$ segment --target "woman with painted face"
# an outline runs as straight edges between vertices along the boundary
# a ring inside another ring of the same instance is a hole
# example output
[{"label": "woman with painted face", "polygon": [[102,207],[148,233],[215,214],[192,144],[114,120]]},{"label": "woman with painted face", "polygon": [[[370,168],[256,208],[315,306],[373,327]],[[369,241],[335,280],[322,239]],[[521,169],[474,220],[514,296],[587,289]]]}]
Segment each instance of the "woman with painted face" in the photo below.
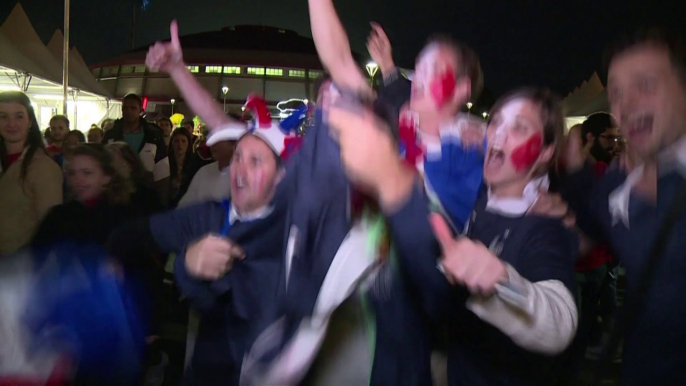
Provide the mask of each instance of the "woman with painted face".
[{"label": "woman with painted face", "polygon": [[[483,176],[488,185],[488,193],[479,199],[463,234],[455,240],[444,219],[435,214],[430,217],[426,196],[415,186],[414,178],[399,166],[394,148],[378,129],[367,130],[375,125],[370,117],[354,115],[341,109],[333,109],[330,114],[331,124],[337,129],[347,170],[360,181],[371,184],[387,216],[405,272],[416,287],[424,308],[438,320],[448,321],[450,328],[448,371],[450,385],[555,384],[556,355],[563,351],[572,340],[576,328],[577,312],[572,295],[578,239],[560,220],[529,213],[541,190],[547,188],[545,173],[555,156],[563,134],[564,123],[559,99],[546,90],[522,89],[503,97],[493,108],[488,125],[488,143]],[[351,145],[354,141],[371,141],[376,144],[373,154]]]},{"label": "woman with painted face", "polygon": [[0,256],[13,253],[28,244],[39,223],[52,206],[63,203],[63,176],[59,165],[46,154],[42,137],[30,100],[25,94],[18,92],[2,92],[0,96],[0,198]]}]

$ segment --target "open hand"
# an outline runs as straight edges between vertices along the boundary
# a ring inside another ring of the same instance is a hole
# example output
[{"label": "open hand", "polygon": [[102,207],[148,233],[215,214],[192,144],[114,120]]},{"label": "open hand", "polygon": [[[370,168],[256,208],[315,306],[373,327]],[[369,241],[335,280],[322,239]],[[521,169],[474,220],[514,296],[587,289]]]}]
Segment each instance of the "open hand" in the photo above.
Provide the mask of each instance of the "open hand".
[{"label": "open hand", "polygon": [[395,65],[392,56],[392,46],[384,30],[379,24],[372,22],[371,25],[372,30],[367,40],[367,49],[373,61],[378,65],[381,70],[382,74],[384,74],[392,70]]}]

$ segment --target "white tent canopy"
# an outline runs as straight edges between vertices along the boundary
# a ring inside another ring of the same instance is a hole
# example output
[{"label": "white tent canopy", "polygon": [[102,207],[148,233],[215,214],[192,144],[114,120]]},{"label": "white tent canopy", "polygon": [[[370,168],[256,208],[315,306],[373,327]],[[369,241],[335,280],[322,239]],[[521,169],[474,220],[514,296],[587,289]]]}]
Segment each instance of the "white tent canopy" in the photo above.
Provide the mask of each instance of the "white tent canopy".
[{"label": "white tent canopy", "polygon": [[[47,127],[50,118],[56,114],[63,101],[62,78],[62,44],[60,32],[56,32],[51,42],[51,49],[45,46],[33,28],[21,5],[17,4],[0,28],[0,91],[15,90],[24,92],[31,98],[41,127]],[[70,52],[69,83],[69,94],[72,98],[67,103],[67,115],[72,122],[71,128],[86,131],[92,123],[98,123],[105,118],[120,116],[119,102],[111,100],[110,96],[91,74],[78,52],[74,49]]]},{"label": "white tent canopy", "polygon": [[567,126],[569,127],[582,122],[590,115],[597,112],[608,111],[609,105],[606,91],[597,73],[593,73],[589,80],[583,82],[581,86],[577,88],[565,97],[563,103],[567,118]]}]

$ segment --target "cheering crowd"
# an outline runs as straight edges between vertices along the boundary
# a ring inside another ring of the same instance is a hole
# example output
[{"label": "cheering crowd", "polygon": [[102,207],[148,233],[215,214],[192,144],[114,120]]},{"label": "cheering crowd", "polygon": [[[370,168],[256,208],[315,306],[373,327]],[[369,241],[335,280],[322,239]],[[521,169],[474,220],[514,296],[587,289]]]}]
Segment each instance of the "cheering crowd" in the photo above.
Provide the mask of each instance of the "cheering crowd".
[{"label": "cheering crowd", "polygon": [[[505,385],[575,385],[590,381],[580,376],[585,357],[599,360],[592,374],[602,376],[606,362],[621,356],[621,385],[686,385],[685,282],[686,214],[686,44],[659,30],[649,30],[622,41],[609,51],[607,91],[612,114],[598,113],[566,131],[561,99],[546,88],[522,87],[505,94],[494,104],[485,123],[460,110],[482,90],[483,76],[477,53],[465,44],[444,36],[433,37],[419,53],[411,81],[394,66],[391,44],[381,26],[374,24],[366,46],[384,76],[380,89],[372,89],[355,61],[332,0],[308,0],[312,34],[327,75],[318,81],[312,124],[302,138],[270,117],[260,96],[251,96],[245,106],[254,119],[246,122],[227,115],[185,65],[176,22],[171,22],[171,41],[155,43],[148,51],[146,67],[169,75],[194,113],[208,126],[199,135],[164,118],[153,124],[142,117],[142,98],[129,94],[123,99],[122,118],[90,129],[87,140],[62,116],[54,116],[45,139],[27,96],[18,92],[0,92],[0,255],[8,256],[24,250],[45,251],[65,243],[103,247],[105,263],[119,279],[140,284],[128,312],[143,315],[142,332],[131,335],[141,357],[136,365],[122,368],[103,362],[89,367],[60,360],[51,362],[55,369],[71,369],[68,380],[76,384],[156,384],[168,359],[158,346],[165,299],[161,290],[167,258],[173,254],[174,281],[192,308],[183,385]],[[625,303],[618,309],[616,296],[618,266],[625,270]]]}]

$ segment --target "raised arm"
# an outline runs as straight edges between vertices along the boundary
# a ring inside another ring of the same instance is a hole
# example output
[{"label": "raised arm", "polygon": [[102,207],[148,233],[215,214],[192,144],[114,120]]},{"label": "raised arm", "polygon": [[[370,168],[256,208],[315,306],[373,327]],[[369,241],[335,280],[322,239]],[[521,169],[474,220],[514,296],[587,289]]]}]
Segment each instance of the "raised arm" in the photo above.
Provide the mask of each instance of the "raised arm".
[{"label": "raised arm", "polygon": [[331,0],[309,0],[309,9],[312,32],[318,54],[323,65],[329,72],[335,84],[341,87],[367,94],[372,92],[352,55],[347,35],[339,19]]},{"label": "raised arm", "polygon": [[156,42],[149,50],[146,59],[146,66],[153,71],[160,71],[169,74],[184,99],[195,113],[213,130],[234,122],[231,118],[226,115],[221,107],[189,71],[183,59],[182,49],[179,39],[177,21],[172,21],[170,28],[171,42]]}]

